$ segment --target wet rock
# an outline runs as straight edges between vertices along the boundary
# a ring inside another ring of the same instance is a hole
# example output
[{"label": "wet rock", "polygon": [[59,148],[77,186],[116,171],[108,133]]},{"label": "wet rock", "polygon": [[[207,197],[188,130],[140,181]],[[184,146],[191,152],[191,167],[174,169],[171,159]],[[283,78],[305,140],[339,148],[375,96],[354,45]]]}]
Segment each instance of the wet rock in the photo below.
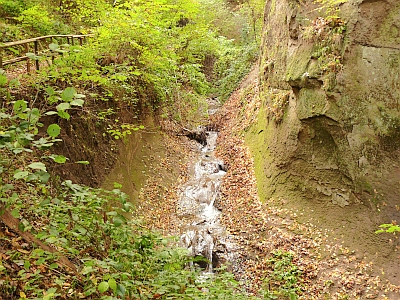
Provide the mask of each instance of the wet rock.
[{"label": "wet rock", "polygon": [[198,230],[188,231],[181,237],[181,241],[184,245],[189,251],[192,257],[202,256],[208,260],[207,265],[206,271],[212,272],[212,265],[214,245],[214,238],[207,229],[200,229]]},{"label": "wet rock", "polygon": [[198,257],[202,256],[206,259],[206,263],[196,260],[196,264],[205,269],[206,272],[212,272],[213,268],[232,259],[230,252],[233,248],[227,240],[225,228],[219,222],[220,209],[218,211],[218,195],[222,179],[226,172],[226,168],[223,162],[214,157],[213,152],[216,146],[217,136],[217,132],[207,132],[207,139],[206,144],[201,150],[199,159],[192,168],[191,178],[185,185],[178,204],[178,211],[181,212],[180,216],[188,218],[187,222],[188,226],[187,230],[181,237],[181,244],[188,249],[191,257]]},{"label": "wet rock", "polygon": [[221,197],[216,197],[215,201],[214,202],[214,207],[221,211],[222,211],[222,206],[223,208],[221,201],[222,200]]},{"label": "wet rock", "polygon": [[202,126],[199,126],[197,129],[192,131],[187,129],[183,130],[185,131],[185,135],[189,138],[196,141],[202,145],[204,145],[203,146],[207,144],[207,137],[206,128]]}]

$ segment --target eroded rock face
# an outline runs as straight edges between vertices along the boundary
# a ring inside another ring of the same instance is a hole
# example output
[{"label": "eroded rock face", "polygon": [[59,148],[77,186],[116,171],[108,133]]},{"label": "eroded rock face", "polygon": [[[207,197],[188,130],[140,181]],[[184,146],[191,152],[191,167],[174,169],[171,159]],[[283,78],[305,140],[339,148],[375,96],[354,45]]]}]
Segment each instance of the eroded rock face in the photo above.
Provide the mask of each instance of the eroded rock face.
[{"label": "eroded rock face", "polygon": [[350,0],[341,6],[340,19],[319,16],[312,1],[268,0],[266,4],[262,49],[259,72],[262,104],[258,124],[254,126],[250,139],[255,155],[256,163],[263,166],[258,168],[258,176],[266,178],[263,197],[279,196],[290,191],[312,198],[324,199],[343,207],[361,200],[363,192],[373,193],[374,182],[383,181],[393,175],[390,170],[399,168],[400,124],[400,3],[396,0]]}]

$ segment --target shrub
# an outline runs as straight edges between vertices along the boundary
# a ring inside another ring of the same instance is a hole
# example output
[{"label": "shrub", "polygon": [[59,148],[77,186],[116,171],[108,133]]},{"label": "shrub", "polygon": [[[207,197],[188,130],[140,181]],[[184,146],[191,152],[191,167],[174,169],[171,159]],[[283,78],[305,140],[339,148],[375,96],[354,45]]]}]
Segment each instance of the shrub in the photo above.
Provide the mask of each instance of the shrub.
[{"label": "shrub", "polygon": [[21,13],[17,20],[20,21],[25,28],[36,31],[39,34],[43,35],[56,33],[54,29],[55,22],[49,15],[48,11],[39,5],[35,5],[21,12]]},{"label": "shrub", "polygon": [[0,0],[0,17],[13,17],[18,16],[25,7],[24,1],[20,0]]}]

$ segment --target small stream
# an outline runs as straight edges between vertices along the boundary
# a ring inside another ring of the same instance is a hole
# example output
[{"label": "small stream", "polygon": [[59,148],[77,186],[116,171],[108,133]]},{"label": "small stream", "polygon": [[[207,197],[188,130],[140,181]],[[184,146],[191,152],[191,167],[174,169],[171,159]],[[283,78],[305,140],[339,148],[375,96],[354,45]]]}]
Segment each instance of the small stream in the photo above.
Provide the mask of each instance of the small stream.
[{"label": "small stream", "polygon": [[214,156],[214,152],[217,142],[218,133],[214,131],[206,131],[207,138],[205,146],[199,146],[199,157],[190,168],[189,173],[189,180],[181,188],[181,192],[177,210],[179,216],[185,226],[185,231],[181,237],[181,243],[188,249],[191,256],[196,257],[202,256],[206,258],[208,262],[195,262],[207,273],[212,273],[214,268],[218,267],[223,263],[234,263],[233,259],[234,253],[234,244],[232,241],[232,237],[226,234],[226,229],[220,224],[219,217],[222,212],[214,206],[219,196],[219,192],[223,177],[226,173],[223,162]]}]

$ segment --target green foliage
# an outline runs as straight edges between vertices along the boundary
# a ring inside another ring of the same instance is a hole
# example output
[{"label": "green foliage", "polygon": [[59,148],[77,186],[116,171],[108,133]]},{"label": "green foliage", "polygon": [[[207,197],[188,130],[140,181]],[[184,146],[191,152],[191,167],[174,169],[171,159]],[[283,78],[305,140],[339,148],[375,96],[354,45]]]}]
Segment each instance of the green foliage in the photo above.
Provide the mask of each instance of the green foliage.
[{"label": "green foliage", "polygon": [[244,76],[248,74],[258,56],[258,46],[256,43],[252,43],[244,47],[234,45],[231,40],[227,40],[220,36],[220,44],[223,46],[219,54],[220,59],[215,63],[215,75],[218,79],[214,88],[216,93],[220,95],[222,101],[226,100],[235,89],[243,78]]},{"label": "green foliage", "polygon": [[396,224],[383,224],[379,226],[381,229],[376,231],[375,233],[384,233],[382,232],[391,233],[396,233],[400,232],[400,226]]},{"label": "green foliage", "polygon": [[317,3],[321,3],[321,7],[317,9],[320,11],[324,11],[324,12],[327,16],[331,16],[338,13],[339,9],[339,5],[340,5],[349,1],[347,0],[313,0]]},{"label": "green foliage", "polygon": [[14,17],[19,15],[25,7],[25,5],[24,1],[20,0],[0,0],[0,17]]},{"label": "green foliage", "polygon": [[127,136],[132,134],[133,132],[146,128],[142,125],[136,126],[132,124],[122,124],[117,126],[109,125],[107,131],[114,139],[119,140],[117,139],[122,139],[126,141]]},{"label": "green foliage", "polygon": [[286,297],[291,300],[298,299],[298,295],[301,291],[300,286],[300,278],[301,272],[297,266],[293,262],[294,257],[292,253],[279,250],[277,250],[272,253],[272,257],[268,261],[269,266],[271,270],[267,277],[265,278],[265,282],[264,297],[267,299],[277,299],[282,296]]},{"label": "green foliage", "polygon": [[[249,69],[257,55],[257,28],[261,27],[259,8],[261,1],[245,1],[235,10],[221,1],[169,0],[106,1],[102,0],[64,0],[57,3],[57,7],[49,1],[26,1],[27,5],[11,9],[12,1],[0,0],[9,4],[8,15],[12,10],[24,29],[41,35],[64,32],[66,25],[58,23],[60,12],[84,32],[91,31],[96,35],[84,47],[51,43],[49,49],[60,54],[49,67],[40,71],[34,79],[41,87],[38,91],[45,101],[34,105],[23,100],[13,101],[9,88],[18,82],[9,82],[4,75],[0,75],[0,96],[5,100],[0,116],[0,202],[1,209],[6,208],[20,221],[20,230],[28,231],[45,244],[53,246],[60,253],[50,253],[34,245],[28,245],[25,251],[9,250],[6,261],[0,262],[0,296],[7,298],[51,299],[56,298],[123,299],[249,299],[240,290],[232,274],[220,270],[212,276],[199,278],[199,272],[186,268],[188,261],[187,250],[175,248],[175,241],[162,237],[146,229],[138,220],[130,218],[133,206],[125,195],[117,188],[111,191],[86,187],[67,180],[60,183],[48,173],[48,162],[58,163],[61,169],[68,164],[68,158],[50,153],[50,147],[59,140],[62,129],[58,124],[50,124],[46,129],[40,121],[42,116],[69,119],[71,110],[79,109],[85,104],[84,96],[76,90],[91,90],[94,100],[112,101],[133,109],[137,106],[170,109],[168,115],[182,122],[206,110],[204,99],[211,91],[226,98]],[[114,123],[105,130],[116,139],[123,139],[141,126]],[[99,122],[108,119],[120,109],[116,106],[94,114]],[[77,272],[69,272],[60,262],[59,255],[66,257],[77,266]],[[234,30],[214,27],[221,21],[221,16],[226,16],[226,24],[235,24]],[[216,62],[208,75],[205,71],[205,61],[210,57]],[[0,243],[12,246],[9,236],[1,236]],[[46,56],[29,54],[34,59],[44,60]],[[43,112],[34,106],[54,108]],[[236,40],[220,37],[221,34],[229,35]],[[84,167],[89,161],[77,161]],[[210,9],[210,3],[216,10]]]},{"label": "green foliage", "polygon": [[[187,268],[189,257],[186,249],[176,248],[176,240],[162,237],[146,228],[129,214],[134,208],[126,195],[116,188],[111,191],[86,187],[67,180],[61,183],[51,177],[47,170],[48,159],[60,164],[65,164],[67,160],[65,156],[49,154],[49,147],[56,142],[62,128],[56,124],[49,125],[46,130],[48,137],[43,132],[39,136],[40,117],[45,114],[36,108],[31,108],[25,100],[10,101],[11,106],[9,111],[0,112],[0,171],[2,175],[0,182],[0,210],[8,209],[13,217],[19,220],[19,230],[28,232],[45,244],[53,247],[57,252],[50,252],[37,245],[24,243],[7,235],[0,236],[0,243],[8,249],[0,264],[0,296],[4,298],[47,299],[75,297],[89,299],[237,299],[249,299],[250,297],[240,293],[237,282],[233,279],[233,275],[220,270],[217,274],[200,278],[200,272]],[[54,105],[59,102],[71,104],[79,95],[74,88],[66,88],[60,92],[49,87],[45,88],[48,97],[55,96]],[[72,272],[64,267],[60,255],[77,265],[77,270]],[[8,81],[2,84],[7,87]]]},{"label": "green foliage", "polygon": [[21,12],[21,13],[17,20],[21,22],[24,27],[35,31],[42,35],[50,34],[54,34],[54,20],[50,17],[48,12],[42,7],[38,5],[35,5]]},{"label": "green foliage", "polygon": [[[314,69],[312,74],[306,73],[303,75],[306,79],[309,75],[314,76],[318,76],[325,75],[323,88],[328,91],[334,85],[335,79],[335,75],[343,69],[343,54],[345,47],[345,38],[347,27],[347,23],[336,14],[335,15],[331,11],[323,13],[322,16],[316,18],[303,28],[303,38],[314,43],[312,58],[318,59],[318,65]],[[323,8],[330,7],[328,6],[322,6]]]}]

